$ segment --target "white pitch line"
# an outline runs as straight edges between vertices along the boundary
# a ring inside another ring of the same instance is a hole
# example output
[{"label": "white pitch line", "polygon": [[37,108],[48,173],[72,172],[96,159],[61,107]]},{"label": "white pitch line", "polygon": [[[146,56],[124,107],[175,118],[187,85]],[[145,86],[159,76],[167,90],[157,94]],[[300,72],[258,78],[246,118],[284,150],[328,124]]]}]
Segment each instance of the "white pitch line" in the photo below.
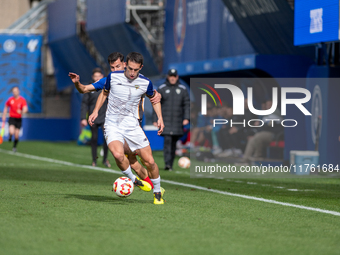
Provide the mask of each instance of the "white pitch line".
[{"label": "white pitch line", "polygon": [[[246,199],[259,201],[274,204],[302,209],[338,216],[340,216],[340,212],[327,210],[305,206],[288,203],[267,199],[261,198],[245,195],[233,193],[212,189],[210,189],[203,187],[190,184],[177,182],[163,179],[161,181],[165,183],[192,188],[205,191],[226,195],[231,196],[238,197]],[[70,166],[89,169],[117,174],[122,174],[121,171],[103,168],[77,164],[69,162],[42,157],[17,152],[15,153],[11,151],[0,149],[0,152],[16,156],[43,161],[55,163]]]}]

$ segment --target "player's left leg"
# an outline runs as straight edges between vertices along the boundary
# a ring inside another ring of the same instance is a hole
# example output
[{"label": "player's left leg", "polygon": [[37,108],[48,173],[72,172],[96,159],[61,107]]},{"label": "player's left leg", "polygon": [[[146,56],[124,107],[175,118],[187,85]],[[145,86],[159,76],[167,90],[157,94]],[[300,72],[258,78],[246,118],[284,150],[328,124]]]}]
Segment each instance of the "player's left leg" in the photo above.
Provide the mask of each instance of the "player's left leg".
[{"label": "player's left leg", "polygon": [[162,195],[165,192],[162,192],[161,187],[161,179],[159,175],[159,170],[158,166],[155,162],[153,157],[152,152],[150,145],[149,145],[145,147],[137,150],[136,151],[140,157],[141,157],[144,162],[151,177],[151,181],[152,181],[154,185],[154,190],[153,188],[154,194],[154,204],[164,204],[164,201]]},{"label": "player's left leg", "polygon": [[92,136],[91,137],[91,144],[92,162],[92,166],[96,166],[97,164],[97,152],[98,134],[98,125],[96,124],[92,125],[94,126],[90,126]]},{"label": "player's left leg", "polygon": [[148,175],[148,171],[139,163],[135,154],[131,152],[130,154],[126,155],[129,161],[131,167],[142,180],[148,182],[151,186],[152,190],[154,188],[153,184]]},{"label": "player's left leg", "polygon": [[164,163],[165,165],[164,170],[167,170],[172,171],[171,153],[171,146],[172,136],[170,135],[163,135],[164,139],[163,155],[164,159]]},{"label": "player's left leg", "polygon": [[9,142],[13,141],[12,140],[12,136],[14,135],[15,131],[15,126],[12,124],[10,124],[9,127]]},{"label": "player's left leg", "polygon": [[15,153],[17,150],[17,145],[19,141],[19,138],[20,128],[15,128],[14,135],[15,141],[14,139],[13,149],[12,149]]},{"label": "player's left leg", "polygon": [[14,124],[13,122],[15,128],[14,129],[14,138],[13,151],[16,152],[17,150],[17,145],[19,141],[19,135],[22,124],[22,119],[20,118],[13,118],[14,122]]},{"label": "player's left leg", "polygon": [[132,152],[130,148],[126,142],[124,144],[124,152],[129,161],[131,167],[139,177],[140,179],[149,183],[153,190],[153,184],[150,179],[148,175],[148,171],[141,165],[137,159],[136,154],[135,152]]},{"label": "player's left leg", "polygon": [[170,163],[171,169],[173,168],[173,164],[176,154],[175,155],[176,151],[176,144],[179,139],[181,136],[174,135],[173,137],[172,135],[171,144],[171,154]]},{"label": "player's left leg", "polygon": [[[109,163],[107,156],[108,158],[108,147],[104,136],[103,149],[103,163],[106,167],[110,168],[111,166],[110,161]],[[104,124],[101,125],[101,127],[104,135]]]}]

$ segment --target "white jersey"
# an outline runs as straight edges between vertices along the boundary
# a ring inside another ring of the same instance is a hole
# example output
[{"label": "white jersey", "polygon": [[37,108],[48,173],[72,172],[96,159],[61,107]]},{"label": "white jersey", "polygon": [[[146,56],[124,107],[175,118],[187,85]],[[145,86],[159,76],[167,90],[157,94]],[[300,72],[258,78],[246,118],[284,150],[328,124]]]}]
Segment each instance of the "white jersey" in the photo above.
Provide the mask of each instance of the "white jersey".
[{"label": "white jersey", "polygon": [[104,89],[109,92],[108,103],[106,115],[106,119],[116,119],[114,120],[122,119],[126,117],[132,117],[136,119],[143,118],[140,115],[140,103],[143,98],[142,96],[145,94],[149,96],[152,96],[154,92],[152,82],[147,78],[140,73],[137,78],[133,80],[128,79],[125,75],[123,71],[116,71],[112,72],[108,75]]}]

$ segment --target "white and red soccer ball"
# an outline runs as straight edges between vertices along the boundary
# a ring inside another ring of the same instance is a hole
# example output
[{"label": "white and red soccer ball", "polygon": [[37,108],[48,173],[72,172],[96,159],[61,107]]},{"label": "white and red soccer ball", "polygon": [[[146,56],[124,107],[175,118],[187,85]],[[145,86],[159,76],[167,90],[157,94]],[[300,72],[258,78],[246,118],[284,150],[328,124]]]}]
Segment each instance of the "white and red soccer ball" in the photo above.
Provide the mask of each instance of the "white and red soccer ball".
[{"label": "white and red soccer ball", "polygon": [[178,163],[179,167],[184,168],[189,168],[191,163],[190,159],[187,157],[181,157],[178,161]]},{"label": "white and red soccer ball", "polygon": [[134,185],[130,178],[124,177],[118,177],[120,178],[116,179],[113,185],[113,190],[116,194],[117,196],[122,197],[127,197],[131,195],[134,189]]}]

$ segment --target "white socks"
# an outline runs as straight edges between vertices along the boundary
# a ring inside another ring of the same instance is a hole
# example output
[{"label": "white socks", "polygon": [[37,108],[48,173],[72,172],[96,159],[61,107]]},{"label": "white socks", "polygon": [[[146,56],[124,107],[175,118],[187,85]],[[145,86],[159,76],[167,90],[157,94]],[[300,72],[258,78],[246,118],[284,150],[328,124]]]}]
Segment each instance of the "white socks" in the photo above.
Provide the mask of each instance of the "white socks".
[{"label": "white socks", "polygon": [[133,183],[135,182],[136,176],[132,173],[130,165],[129,166],[125,171],[122,171],[122,172],[126,177],[130,178]]},{"label": "white socks", "polygon": [[154,184],[154,188],[153,190],[154,194],[156,192],[161,192],[160,186],[161,180],[160,176],[156,179],[151,179],[152,183]]}]

